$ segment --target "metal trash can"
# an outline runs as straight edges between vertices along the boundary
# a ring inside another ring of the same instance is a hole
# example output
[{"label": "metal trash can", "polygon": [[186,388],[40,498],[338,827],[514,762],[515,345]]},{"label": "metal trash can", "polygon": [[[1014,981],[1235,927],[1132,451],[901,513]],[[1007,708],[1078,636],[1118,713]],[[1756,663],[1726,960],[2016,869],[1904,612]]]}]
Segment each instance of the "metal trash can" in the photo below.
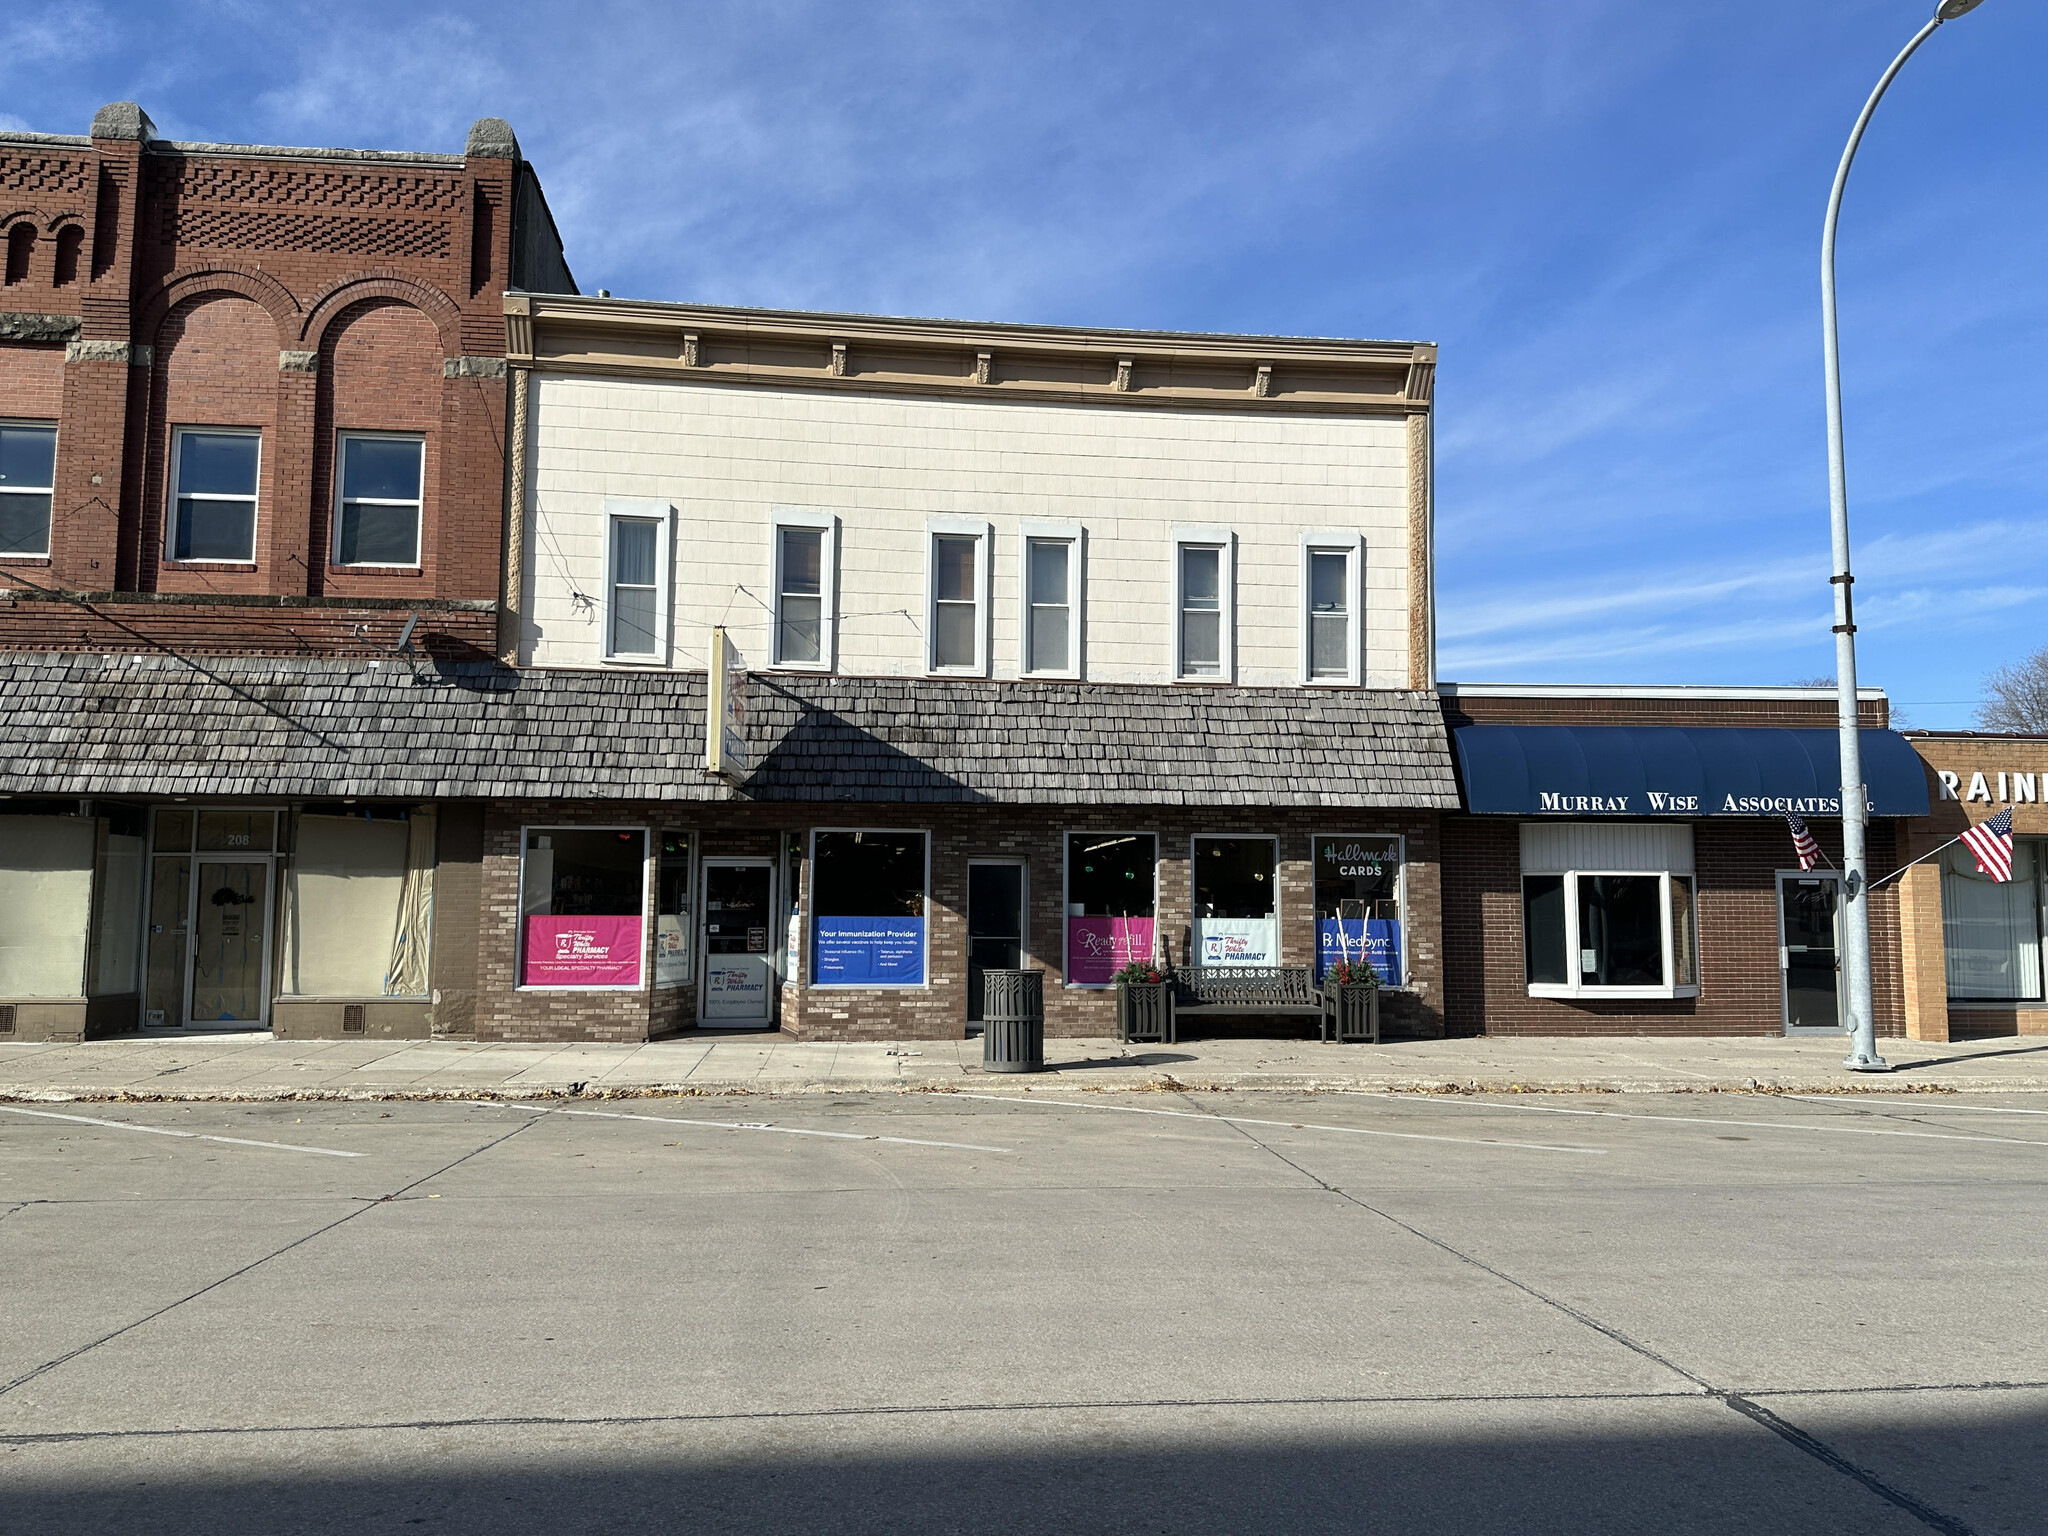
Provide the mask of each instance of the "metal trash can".
[{"label": "metal trash can", "polygon": [[984,993],[982,1031],[984,1069],[991,1072],[1016,1073],[1044,1070],[1044,971],[1033,969],[984,969]]}]

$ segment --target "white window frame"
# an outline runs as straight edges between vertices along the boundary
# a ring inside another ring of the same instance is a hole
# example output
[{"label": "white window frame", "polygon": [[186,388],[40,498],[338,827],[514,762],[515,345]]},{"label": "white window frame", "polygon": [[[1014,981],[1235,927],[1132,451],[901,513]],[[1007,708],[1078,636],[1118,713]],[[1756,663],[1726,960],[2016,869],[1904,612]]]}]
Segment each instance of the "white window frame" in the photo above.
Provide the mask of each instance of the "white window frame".
[{"label": "white window frame", "polygon": [[55,514],[54,480],[57,444],[61,423],[44,419],[18,418],[0,418],[0,426],[50,431],[52,438],[52,454],[51,485],[42,487],[24,486],[8,486],[0,489],[0,493],[42,494],[48,496],[51,504],[45,527],[45,537],[40,551],[17,551],[0,554],[0,559],[45,559],[50,556]]},{"label": "white window frame", "polygon": [[[216,427],[193,424],[174,427],[163,543],[163,559],[166,564],[198,566],[237,566],[257,564],[263,518],[261,493],[264,447],[263,429],[228,426]],[[258,446],[254,484],[250,497],[229,496],[218,493],[197,493],[181,499],[182,452],[186,437],[196,435],[254,437]],[[226,559],[211,557],[181,559],[175,554],[180,514],[178,502],[182,499],[213,501],[253,501],[249,554],[247,558]]]},{"label": "white window frame", "polygon": [[[1697,957],[1699,884],[1696,870],[1659,870],[1590,868],[1569,870],[1524,871],[1519,875],[1517,895],[1521,897],[1521,882],[1531,878],[1562,877],[1565,912],[1565,955],[1567,975],[1576,979],[1582,975],[1578,888],[1580,878],[1607,876],[1658,879],[1663,976],[1675,977],[1675,939],[1672,913],[1671,882],[1679,877],[1691,881],[1696,967],[1704,963]],[[1526,992],[1530,997],[1596,1000],[1671,1000],[1698,997],[1700,984],[1628,985],[1587,984],[1575,979],[1562,984],[1530,981],[1525,977]]]},{"label": "white window frame", "polygon": [[[654,908],[658,894],[654,886],[658,854],[654,845],[658,830],[649,824],[587,824],[544,822],[520,824],[516,909],[514,991],[531,993],[648,992],[653,986],[652,944]],[[530,832],[573,832],[625,831],[642,833],[642,926],[637,983],[529,985],[518,980],[526,971],[525,876]]]},{"label": "white window frame", "polygon": [[[811,828],[808,841],[810,910],[804,914],[801,936],[810,968],[802,985],[835,994],[881,991],[930,991],[934,984],[932,965],[933,896],[931,875],[934,833],[929,827],[830,826]],[[920,968],[923,979],[918,983],[862,983],[822,982],[816,979],[815,924],[821,914],[815,909],[816,845],[819,834],[844,834],[873,833],[888,835],[920,835],[923,839],[923,887],[925,910],[923,917],[923,945]]]},{"label": "white window frame", "polygon": [[[672,593],[674,584],[672,546],[674,510],[667,502],[605,498],[603,505],[605,521],[601,591],[599,610],[601,657],[607,665],[661,667],[670,666]],[[655,559],[656,591],[655,648],[651,655],[614,652],[614,531],[620,521],[654,522],[657,526]]]},{"label": "white window frame", "polygon": [[1163,841],[1158,832],[1137,828],[1117,828],[1097,829],[1068,827],[1060,832],[1062,857],[1060,895],[1061,986],[1063,990],[1102,992],[1113,990],[1113,983],[1079,983],[1071,980],[1070,932],[1069,928],[1071,839],[1078,836],[1105,838],[1146,837],[1153,839],[1154,861],[1152,895],[1155,955],[1159,944],[1162,920],[1160,913],[1162,891]]},{"label": "white window frame", "polygon": [[1406,989],[1410,986],[1412,972],[1409,933],[1408,869],[1405,834],[1367,831],[1318,831],[1311,828],[1309,843],[1309,905],[1312,921],[1318,925],[1313,936],[1312,954],[1320,951],[1320,918],[1316,912],[1316,845],[1321,839],[1394,841],[1398,862],[1394,896],[1401,911],[1402,937],[1402,965],[1400,978],[1390,986]]},{"label": "white window frame", "polygon": [[[1235,633],[1236,535],[1228,528],[1175,526],[1171,531],[1172,549],[1169,587],[1172,609],[1169,627],[1172,648],[1168,663],[1168,675],[1176,682],[1215,686],[1235,684]],[[1219,628],[1218,671],[1214,674],[1190,674],[1182,671],[1184,651],[1182,634],[1184,606],[1182,549],[1188,547],[1219,548]]]},{"label": "white window frame", "polygon": [[[990,595],[993,542],[992,525],[984,520],[950,517],[926,518],[925,545],[925,669],[930,675],[987,677],[989,670],[991,613]],[[934,553],[939,535],[973,537],[976,541],[975,600],[977,607],[974,629],[976,653],[972,666],[939,666],[936,658],[937,608]]]},{"label": "white window frame", "polygon": [[[1077,523],[1026,521],[1020,525],[1018,536],[1018,676],[1030,678],[1080,680],[1084,674],[1086,539],[1085,527]],[[1062,669],[1032,669],[1030,663],[1032,604],[1030,547],[1035,542],[1056,542],[1068,544],[1069,665]]]},{"label": "white window frame", "polygon": [[[1312,530],[1301,533],[1299,560],[1299,679],[1303,686],[1320,687],[1360,686],[1363,673],[1363,593],[1364,539],[1358,532]],[[1347,561],[1346,599],[1348,626],[1344,671],[1343,676],[1317,676],[1312,672],[1311,555],[1319,553],[1343,554]]]},{"label": "white window frame", "polygon": [[[837,581],[840,519],[835,514],[780,508],[772,511],[769,549],[771,628],[768,650],[774,668],[810,672],[831,672],[836,670]],[[821,532],[819,661],[814,662],[785,660],[781,654],[783,579],[783,529]]]},{"label": "white window frame", "polygon": [[[337,432],[334,459],[334,493],[330,561],[336,568],[346,570],[420,570],[424,564],[424,502],[426,459],[425,434],[350,430]],[[419,492],[415,499],[408,501],[387,498],[345,497],[345,443],[354,439],[413,442],[419,445]],[[352,499],[360,504],[376,506],[412,506],[415,516],[415,558],[409,562],[341,561],[341,550],[345,501]]]}]

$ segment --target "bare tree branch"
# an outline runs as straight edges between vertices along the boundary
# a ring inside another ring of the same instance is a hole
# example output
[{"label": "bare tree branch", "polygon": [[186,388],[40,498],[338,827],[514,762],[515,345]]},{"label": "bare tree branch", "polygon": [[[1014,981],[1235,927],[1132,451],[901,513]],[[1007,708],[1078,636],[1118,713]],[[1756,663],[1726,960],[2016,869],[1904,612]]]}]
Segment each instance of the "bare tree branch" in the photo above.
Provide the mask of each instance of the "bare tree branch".
[{"label": "bare tree branch", "polygon": [[1979,727],[1986,730],[2032,734],[2048,734],[2048,646],[2022,661],[1998,668],[1984,680],[1985,700],[1978,708],[1976,718]]}]

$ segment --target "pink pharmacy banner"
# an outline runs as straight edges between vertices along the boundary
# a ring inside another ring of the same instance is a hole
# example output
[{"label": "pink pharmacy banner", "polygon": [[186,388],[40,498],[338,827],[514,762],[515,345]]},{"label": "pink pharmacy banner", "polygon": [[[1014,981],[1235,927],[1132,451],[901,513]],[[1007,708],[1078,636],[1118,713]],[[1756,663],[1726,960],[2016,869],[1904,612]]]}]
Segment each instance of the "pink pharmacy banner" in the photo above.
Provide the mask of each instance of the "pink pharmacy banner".
[{"label": "pink pharmacy banner", "polygon": [[639,985],[643,919],[637,916],[569,916],[537,915],[528,916],[522,986]]},{"label": "pink pharmacy banner", "polygon": [[1068,984],[1108,984],[1114,972],[1129,963],[1150,961],[1154,954],[1155,920],[1151,918],[1127,917],[1068,918]]}]

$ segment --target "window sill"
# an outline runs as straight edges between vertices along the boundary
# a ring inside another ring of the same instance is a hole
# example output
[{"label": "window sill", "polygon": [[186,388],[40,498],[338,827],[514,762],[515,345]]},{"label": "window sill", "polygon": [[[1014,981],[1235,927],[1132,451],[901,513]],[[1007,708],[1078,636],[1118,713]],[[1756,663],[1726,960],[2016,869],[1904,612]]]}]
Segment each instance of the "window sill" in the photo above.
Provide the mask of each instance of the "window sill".
[{"label": "window sill", "polygon": [[210,574],[238,573],[255,574],[259,572],[259,566],[253,562],[194,560],[176,560],[167,558],[161,562],[161,569],[169,571],[188,570]]},{"label": "window sill", "polygon": [[346,575],[354,573],[370,573],[382,576],[422,577],[424,568],[418,564],[384,565],[365,562],[346,563],[330,562],[328,572],[332,575]]},{"label": "window sill", "polygon": [[1986,1010],[2003,1012],[2008,1011],[2048,1011],[2048,1002],[2040,999],[2021,999],[1961,998],[1951,997],[1946,1001],[1950,1011]]},{"label": "window sill", "polygon": [[1568,984],[1528,983],[1525,989],[1529,997],[1585,1001],[1622,1000],[1678,1000],[1698,997],[1700,989],[1697,985],[1681,986],[1573,986]]},{"label": "window sill", "polygon": [[50,555],[12,555],[0,554],[0,566],[8,566],[28,568],[49,568],[53,563]]},{"label": "window sill", "polygon": [[636,993],[648,990],[644,984],[636,982],[629,984],[609,984],[519,985],[514,988],[516,993],[577,993],[600,992]]},{"label": "window sill", "polygon": [[601,665],[659,670],[668,668],[669,663],[652,657],[606,656],[600,658]]},{"label": "window sill", "polygon": [[930,991],[930,983],[829,983],[812,981],[806,984],[808,990],[839,993],[853,993],[875,991]]}]

